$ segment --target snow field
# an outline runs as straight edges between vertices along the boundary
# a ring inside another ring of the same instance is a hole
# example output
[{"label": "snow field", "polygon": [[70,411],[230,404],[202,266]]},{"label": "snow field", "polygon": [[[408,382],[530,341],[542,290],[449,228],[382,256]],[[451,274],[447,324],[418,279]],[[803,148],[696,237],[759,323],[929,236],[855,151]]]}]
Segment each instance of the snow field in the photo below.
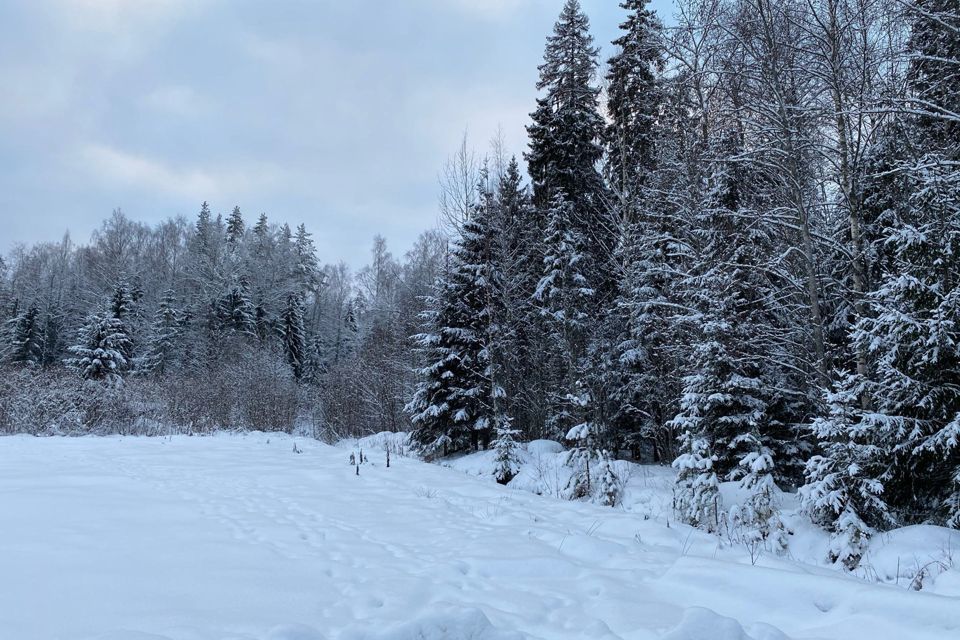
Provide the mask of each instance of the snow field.
[{"label": "snow field", "polygon": [[[706,640],[856,639],[909,638],[919,640],[960,637],[960,600],[951,596],[950,571],[942,594],[868,583],[831,569],[763,555],[754,567],[744,549],[720,546],[715,538],[662,519],[662,469],[635,475],[628,485],[629,506],[620,510],[564,501],[395,455],[388,470],[381,450],[371,447],[358,477],[347,461],[350,450],[297,439],[302,454],[294,454],[292,437],[257,433],[196,438],[0,438],[0,638],[37,640],[549,640],[564,638]],[[453,463],[483,465],[472,457]]]}]

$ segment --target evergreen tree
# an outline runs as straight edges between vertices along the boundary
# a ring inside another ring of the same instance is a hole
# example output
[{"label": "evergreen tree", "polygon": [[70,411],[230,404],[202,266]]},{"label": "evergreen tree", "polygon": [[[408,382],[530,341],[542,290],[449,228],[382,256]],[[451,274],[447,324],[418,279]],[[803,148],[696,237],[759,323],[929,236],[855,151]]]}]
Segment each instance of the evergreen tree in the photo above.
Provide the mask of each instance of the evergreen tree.
[{"label": "evergreen tree", "polygon": [[326,342],[321,334],[315,334],[310,338],[307,348],[306,359],[304,365],[303,379],[310,384],[317,385],[321,385],[329,370],[331,362],[329,346]]},{"label": "evergreen tree", "polygon": [[310,233],[306,229],[305,224],[300,224],[297,228],[294,245],[296,261],[295,266],[295,277],[300,285],[307,291],[315,291],[319,284],[319,271],[316,256],[316,249]]},{"label": "evergreen tree", "polygon": [[8,358],[12,363],[27,364],[41,364],[43,355],[43,335],[40,323],[40,311],[36,305],[32,304],[14,320],[10,338],[11,344]]},{"label": "evergreen tree", "polygon": [[832,533],[829,560],[840,562],[849,569],[854,569],[862,558],[868,541],[878,528],[888,528],[894,521],[884,497],[883,478],[892,458],[891,453],[886,447],[890,424],[880,416],[862,409],[860,403],[866,381],[848,373],[827,396],[830,413],[813,421],[812,430],[821,447],[821,453],[812,457],[806,465],[807,483],[800,490],[801,506],[813,521]]},{"label": "evergreen tree", "polygon": [[614,463],[609,452],[603,449],[600,454],[597,476],[598,477],[597,488],[598,498],[600,503],[606,506],[615,507],[621,502],[621,482],[615,468]]},{"label": "evergreen tree", "polygon": [[256,310],[250,299],[250,287],[249,280],[245,275],[241,275],[226,295],[222,297],[219,304],[218,315],[223,327],[232,332],[242,335],[252,336],[257,334]]},{"label": "evergreen tree", "polygon": [[117,319],[123,321],[132,313],[133,306],[133,302],[129,288],[125,281],[121,280],[116,286],[110,300],[109,310],[112,316]]},{"label": "evergreen tree", "polygon": [[195,225],[195,236],[198,246],[200,254],[210,254],[213,238],[213,226],[209,204],[204,200]]},{"label": "evergreen tree", "polygon": [[79,332],[79,343],[69,348],[74,357],[67,360],[67,364],[75,370],[86,380],[101,382],[112,387],[123,385],[122,374],[129,364],[126,355],[130,349],[130,341],[123,322],[112,315],[93,314]]},{"label": "evergreen tree", "polygon": [[547,352],[549,346],[544,328],[545,320],[536,304],[531,304],[538,284],[543,275],[543,230],[527,189],[523,188],[519,163],[513,157],[499,183],[496,198],[500,218],[498,235],[500,251],[499,259],[506,301],[502,310],[506,330],[499,337],[502,355],[509,360],[506,370],[508,413],[513,420],[512,424],[527,436],[549,436],[544,432],[545,410],[545,361],[540,355]]},{"label": "evergreen tree", "polygon": [[429,317],[431,331],[417,338],[431,360],[421,373],[424,377],[408,409],[416,427],[412,438],[426,451],[435,451],[439,448],[462,448],[468,440],[476,447],[489,440],[492,433],[509,429],[503,368],[506,355],[502,340],[507,328],[504,310],[504,283],[496,240],[500,230],[496,222],[500,211],[490,193],[481,193],[481,201],[461,229],[461,235],[452,253],[452,265],[439,290],[434,309]]},{"label": "evergreen tree", "polygon": [[286,358],[296,379],[300,380],[303,375],[307,354],[306,349],[307,345],[304,324],[304,305],[302,295],[298,293],[290,293],[287,298],[287,304],[281,316],[280,332]]},{"label": "evergreen tree", "polygon": [[143,373],[163,376],[182,366],[184,357],[182,340],[186,323],[186,319],[176,306],[176,299],[174,290],[167,290],[161,299],[151,328],[149,341],[147,345],[146,352],[139,365],[138,369]]},{"label": "evergreen tree", "polygon": [[594,303],[594,290],[586,275],[591,272],[590,257],[586,250],[586,241],[573,223],[573,205],[564,199],[560,194],[552,199],[544,241],[545,246],[544,271],[533,296],[546,323],[553,346],[550,412],[547,422],[547,430],[556,438],[562,437],[572,428],[587,420],[589,399],[583,380],[591,307]]},{"label": "evergreen tree", "polygon": [[134,304],[130,289],[125,279],[121,279],[115,287],[109,303],[109,313],[115,319],[127,338],[123,345],[123,355],[127,364],[131,364],[135,347],[133,337]]},{"label": "evergreen tree", "polygon": [[253,231],[256,237],[261,240],[265,240],[269,235],[270,230],[268,218],[265,213],[261,213],[256,224],[253,229]]},{"label": "evergreen tree", "polygon": [[417,371],[419,381],[412,398],[406,407],[413,427],[411,439],[415,447],[426,457],[442,455],[464,447],[466,438],[463,427],[463,416],[459,391],[460,380],[470,374],[458,355],[462,345],[460,326],[466,324],[460,311],[453,282],[446,274],[438,281],[436,294],[426,298],[428,308],[423,312],[424,331],[414,337],[419,352],[426,364]]},{"label": "evergreen tree", "polygon": [[886,230],[882,242],[892,249],[893,267],[870,300],[871,316],[860,318],[853,331],[853,343],[870,356],[875,370],[863,387],[864,397],[869,399],[871,411],[850,427],[854,430],[869,429],[876,435],[879,455],[890,456],[883,475],[878,478],[884,488],[884,498],[898,523],[915,523],[935,515],[939,521],[957,523],[960,517],[955,500],[960,459],[960,358],[954,345],[960,343],[960,324],[958,316],[960,292],[960,174],[939,156],[931,153],[908,168],[911,180],[909,205],[904,209],[905,218]]},{"label": "evergreen tree", "polygon": [[519,473],[522,462],[520,445],[517,440],[520,432],[512,427],[508,421],[496,427],[496,436],[493,446],[495,453],[495,465],[494,478],[500,484],[506,485]]},{"label": "evergreen tree", "polygon": [[[681,521],[709,532],[718,532],[720,527],[721,501],[719,491],[719,480],[714,468],[715,456],[704,425],[690,411],[682,418],[675,421],[680,432],[680,446],[681,454],[671,463],[677,471],[677,479],[674,487],[673,510]],[[691,409],[695,400],[691,397]],[[682,406],[686,411],[686,402]]]},{"label": "evergreen tree", "polygon": [[577,0],[567,0],[552,35],[548,37],[537,88],[544,93],[537,101],[537,108],[531,116],[533,121],[527,128],[531,147],[527,156],[528,170],[533,183],[535,203],[540,207],[549,207],[554,196],[561,192],[569,197],[582,225],[592,228],[597,213],[603,209],[605,188],[597,167],[603,153],[600,143],[604,129],[604,121],[599,111],[598,90],[592,83],[596,72],[598,51],[589,32],[589,21]]},{"label": "evergreen tree", "polygon": [[226,228],[227,240],[228,244],[232,247],[237,247],[243,238],[245,231],[245,224],[239,206],[235,206],[228,219]]},{"label": "evergreen tree", "polygon": [[912,21],[910,39],[908,46],[911,54],[908,78],[911,92],[912,107],[920,113],[919,121],[926,149],[939,151],[952,161],[960,160],[960,71],[960,13],[954,0],[914,0],[908,11]]},{"label": "evergreen tree", "polygon": [[[758,342],[768,333],[764,327],[777,326],[762,269],[762,255],[767,239],[757,218],[742,206],[745,197],[740,184],[721,167],[713,179],[716,185],[712,200],[715,206],[705,208],[699,223],[706,244],[699,270],[687,283],[689,304],[698,311],[691,317],[696,337],[683,387],[680,411],[672,425],[683,432],[680,458],[675,464],[681,471],[677,490],[684,495],[677,501],[689,511],[679,514],[693,525],[705,522],[701,509],[717,501],[712,495],[715,479],[740,480],[758,504],[750,515],[751,523],[765,528],[768,517],[759,503],[771,496],[767,476],[773,473],[772,432],[773,395],[770,377],[776,374]],[[704,477],[692,480],[689,476],[697,469]],[[688,495],[703,490],[706,496]]]},{"label": "evergreen tree", "polygon": [[620,26],[622,34],[612,42],[620,51],[609,60],[607,76],[608,86],[607,109],[610,121],[605,136],[607,150],[605,167],[608,180],[626,206],[640,195],[640,189],[648,183],[647,179],[655,164],[655,122],[660,113],[661,98],[658,77],[665,67],[662,38],[662,26],[654,11],[645,8],[649,0],[624,0],[620,6],[629,13],[627,18]]}]

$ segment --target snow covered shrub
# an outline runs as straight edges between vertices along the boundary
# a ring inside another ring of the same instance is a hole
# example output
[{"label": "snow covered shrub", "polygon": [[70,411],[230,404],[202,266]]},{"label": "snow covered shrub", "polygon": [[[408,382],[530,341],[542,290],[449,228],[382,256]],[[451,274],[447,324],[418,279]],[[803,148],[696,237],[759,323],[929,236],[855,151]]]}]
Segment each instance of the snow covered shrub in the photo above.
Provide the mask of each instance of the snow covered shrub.
[{"label": "snow covered shrub", "polygon": [[83,397],[83,381],[70,373],[54,372],[35,368],[5,367],[0,371],[0,433],[27,433],[36,435],[58,433],[80,433],[83,429],[83,415],[80,402]]},{"label": "snow covered shrub", "polygon": [[234,425],[256,430],[292,432],[298,415],[298,391],[294,375],[278,354],[269,350],[260,350],[243,355],[238,363],[229,368],[227,377],[235,380],[237,385],[236,410],[239,424]]},{"label": "snow covered shrub", "polygon": [[161,388],[161,396],[164,409],[165,420],[177,428],[189,432],[208,432],[220,428],[228,428],[232,423],[232,418],[235,393],[232,386],[219,379],[209,379],[198,375],[170,377],[163,382]]}]

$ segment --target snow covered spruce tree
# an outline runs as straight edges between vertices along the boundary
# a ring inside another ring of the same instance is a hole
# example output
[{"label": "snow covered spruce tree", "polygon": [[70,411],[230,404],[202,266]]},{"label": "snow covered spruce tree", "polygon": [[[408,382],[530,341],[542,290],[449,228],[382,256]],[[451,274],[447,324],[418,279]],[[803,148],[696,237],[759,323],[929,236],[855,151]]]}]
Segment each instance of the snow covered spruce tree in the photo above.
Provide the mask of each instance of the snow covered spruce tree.
[{"label": "snow covered spruce tree", "polygon": [[907,14],[911,21],[911,31],[908,46],[910,57],[908,106],[911,112],[917,115],[928,148],[942,151],[952,160],[960,159],[960,149],[956,146],[960,138],[960,75],[957,71],[957,66],[960,61],[960,11],[953,0],[914,0],[907,8]]},{"label": "snow covered spruce tree", "polygon": [[522,461],[521,454],[521,447],[518,439],[520,432],[512,427],[509,419],[506,419],[497,426],[495,433],[496,437],[493,444],[495,455],[495,465],[494,478],[500,484],[508,484],[519,472]]},{"label": "snow covered spruce tree", "polygon": [[507,411],[505,366],[510,353],[504,348],[509,328],[504,305],[506,300],[505,283],[502,269],[504,257],[502,240],[508,236],[501,208],[482,180],[480,187],[480,200],[462,226],[455,246],[451,253],[448,271],[439,284],[426,319],[429,331],[416,337],[429,362],[420,372],[423,379],[408,407],[415,429],[411,437],[425,455],[436,455],[462,449],[469,445],[477,448],[487,445],[494,434],[505,448],[514,434]]},{"label": "snow covered spruce tree", "polygon": [[11,363],[37,365],[42,363],[43,355],[43,339],[39,308],[35,304],[31,304],[25,311],[11,321],[10,340],[8,359]]},{"label": "snow covered spruce tree", "polygon": [[74,356],[65,362],[76,371],[86,380],[103,383],[108,387],[120,387],[123,383],[123,374],[127,369],[129,362],[125,354],[129,353],[131,345],[124,322],[110,313],[106,314],[99,313],[91,315],[79,332],[79,342],[68,350]]},{"label": "snow covered spruce tree", "polygon": [[307,354],[307,347],[304,323],[304,302],[301,294],[297,292],[288,294],[286,305],[281,316],[279,330],[285,358],[293,373],[295,379],[300,380],[303,375]]},{"label": "snow covered spruce tree", "polygon": [[[640,261],[648,259],[654,249],[648,241],[656,229],[648,213],[663,206],[653,206],[652,190],[657,164],[657,139],[664,131],[655,124],[662,119],[662,75],[664,64],[662,24],[644,0],[627,0],[620,6],[629,13],[620,27],[622,33],[613,43],[619,50],[608,62],[607,111],[610,119],[604,137],[606,154],[604,168],[612,196],[612,212],[618,235],[611,257],[610,271],[614,281],[612,295],[590,348],[595,380],[602,379],[602,384],[593,384],[594,394],[604,405],[604,444],[616,453],[625,447],[637,454],[655,430],[648,427],[655,420],[661,425],[670,417],[654,416],[642,405],[663,399],[665,387],[654,371],[654,363],[646,359],[648,343],[634,325],[632,315],[639,301],[633,276]],[[659,388],[655,391],[641,388],[644,375]]]},{"label": "snow covered spruce tree", "polygon": [[218,300],[217,309],[218,323],[222,329],[240,336],[256,336],[257,329],[256,311],[250,297],[250,284],[249,279],[241,273],[236,279],[235,283],[230,287],[229,291]]},{"label": "snow covered spruce tree", "polygon": [[550,347],[538,306],[533,303],[533,296],[543,272],[543,228],[538,224],[539,214],[532,205],[529,190],[523,187],[519,162],[513,156],[496,186],[497,223],[500,228],[495,239],[499,276],[502,286],[497,318],[497,344],[502,364],[501,373],[505,383],[507,412],[511,420],[511,426],[527,438],[542,436],[546,412],[546,389],[545,362],[541,355]]},{"label": "snow covered spruce tree", "polygon": [[[593,351],[593,367],[586,357],[592,340],[593,314],[600,313],[614,288],[609,260],[618,236],[609,211],[610,197],[599,169],[603,153],[604,120],[600,113],[597,87],[593,85],[598,62],[587,18],[576,0],[567,0],[547,42],[537,87],[542,93],[528,129],[530,147],[526,156],[533,187],[534,217],[543,234],[530,240],[541,247],[542,264],[533,298],[542,316],[537,320],[550,340],[545,343],[547,367],[540,372],[547,411],[541,432],[547,437],[562,438],[576,424],[602,418],[603,405],[586,406],[586,398],[604,396],[609,378],[599,365],[610,360],[599,348]],[[594,298],[588,305],[582,298],[586,297]]]},{"label": "snow covered spruce tree", "polygon": [[891,433],[885,433],[883,417],[863,409],[860,403],[866,392],[864,379],[848,373],[826,397],[830,412],[828,416],[817,418],[813,423],[813,432],[821,447],[821,453],[812,457],[807,464],[807,484],[800,488],[801,506],[812,520],[832,533],[829,560],[842,562],[848,569],[854,569],[862,557],[869,539],[878,528],[886,528],[894,522],[883,494],[884,487],[882,479],[891,462],[891,457],[884,441]]},{"label": "snow covered spruce tree", "polygon": [[553,348],[551,355],[551,377],[550,410],[545,429],[555,438],[569,438],[568,432],[588,421],[590,398],[584,383],[586,349],[589,337],[590,313],[595,293],[588,278],[591,271],[587,243],[574,222],[574,205],[561,194],[556,194],[549,208],[545,239],[544,273],[533,296],[543,315]]},{"label": "snow covered spruce tree", "polygon": [[547,211],[553,204],[553,197],[562,192],[571,201],[579,224],[599,234],[603,231],[592,224],[598,213],[606,207],[604,182],[597,168],[603,154],[601,143],[605,125],[599,110],[599,89],[592,84],[595,78],[598,51],[589,32],[589,21],[577,0],[567,0],[551,35],[547,39],[543,64],[539,65],[540,77],[536,87],[544,94],[537,99],[537,109],[531,114],[532,122],[527,128],[530,145],[526,158],[533,185],[535,204]]},{"label": "snow covered spruce tree", "polygon": [[607,109],[610,121],[605,131],[606,161],[604,166],[608,182],[622,206],[628,210],[620,215],[629,223],[635,221],[628,211],[643,197],[642,188],[648,184],[650,174],[656,167],[656,121],[659,116],[662,101],[659,77],[664,68],[662,24],[654,11],[647,8],[648,0],[624,0],[620,6],[628,12],[627,18],[620,26],[622,33],[612,44],[620,49],[608,62]]},{"label": "snow covered spruce tree", "polygon": [[137,367],[139,372],[160,377],[183,368],[184,358],[182,339],[186,324],[186,319],[176,305],[176,293],[172,290],[167,290],[160,301],[151,327],[146,350]]},{"label": "snow covered spruce tree", "polygon": [[[692,315],[687,319],[696,337],[683,390],[681,410],[672,425],[682,432],[681,455],[673,464],[679,471],[675,500],[679,518],[712,531],[728,526],[731,536],[748,543],[761,543],[779,551],[786,545],[776,504],[775,463],[790,458],[790,433],[781,432],[781,390],[789,387],[780,373],[778,336],[784,332],[783,319],[775,302],[776,282],[771,280],[766,265],[773,246],[772,234],[760,211],[750,205],[764,199],[752,189],[751,174],[723,159],[713,166],[707,200],[696,221],[703,247],[701,258],[684,284]],[[720,509],[717,482],[739,480],[745,495],[744,502],[728,514]],[[734,157],[740,144],[735,130],[718,134],[719,158]]]},{"label": "snow covered spruce tree", "polygon": [[227,242],[231,250],[235,250],[242,241],[246,227],[239,206],[235,206],[227,220],[226,229],[226,234]]},{"label": "snow covered spruce tree", "polygon": [[902,226],[888,228],[884,243],[895,248],[894,270],[870,299],[873,315],[859,320],[853,334],[855,344],[864,349],[874,363],[874,375],[862,390],[871,410],[850,427],[869,431],[888,463],[880,477],[885,501],[891,506],[896,523],[913,523],[933,517],[940,521],[960,525],[960,505],[957,501],[960,476],[960,357],[954,347],[960,340],[959,308],[960,287],[960,173],[945,163],[940,156],[927,154],[911,170],[913,190]]}]

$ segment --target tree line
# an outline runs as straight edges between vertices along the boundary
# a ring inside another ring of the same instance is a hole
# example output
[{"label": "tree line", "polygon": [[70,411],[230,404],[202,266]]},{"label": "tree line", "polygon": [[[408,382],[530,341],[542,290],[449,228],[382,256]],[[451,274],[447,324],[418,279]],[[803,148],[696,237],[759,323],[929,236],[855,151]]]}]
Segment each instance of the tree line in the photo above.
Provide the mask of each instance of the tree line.
[{"label": "tree line", "polygon": [[112,432],[160,433],[238,428],[290,430],[301,428],[328,439],[407,426],[403,402],[414,384],[415,357],[407,345],[417,326],[423,298],[436,278],[445,255],[446,241],[439,232],[424,233],[402,260],[394,258],[381,237],[374,238],[370,264],[353,274],[345,264],[319,265],[312,237],[305,227],[272,223],[264,213],[249,223],[238,206],[225,216],[214,215],[206,202],[194,221],[174,217],[153,227],[133,221],[118,210],[96,231],[88,245],[75,245],[68,235],[61,241],[16,248],[0,265],[0,307],[4,316],[0,341],[0,358],[4,364],[0,393],[0,431],[45,433]]}]

